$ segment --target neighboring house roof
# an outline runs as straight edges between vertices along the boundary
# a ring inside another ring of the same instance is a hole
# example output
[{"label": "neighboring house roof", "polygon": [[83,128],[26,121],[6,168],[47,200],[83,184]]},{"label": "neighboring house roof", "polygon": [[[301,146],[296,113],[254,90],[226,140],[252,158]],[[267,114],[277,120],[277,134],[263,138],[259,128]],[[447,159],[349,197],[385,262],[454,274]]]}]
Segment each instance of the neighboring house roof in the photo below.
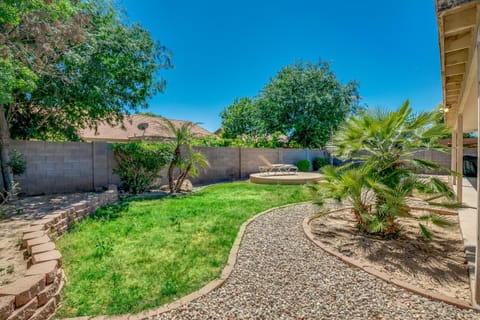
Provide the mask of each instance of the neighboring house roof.
[{"label": "neighboring house roof", "polygon": [[[140,115],[125,115],[123,122],[123,128],[121,123],[112,127],[108,124],[104,123],[99,123],[97,130],[91,129],[83,129],[79,130],[79,136],[86,141],[131,141],[149,139],[156,140],[163,139],[174,138],[166,122],[163,118]],[[212,133],[197,125],[193,125],[192,130],[193,134],[198,137],[209,135]],[[189,121],[177,120],[169,120],[178,128]]]}]

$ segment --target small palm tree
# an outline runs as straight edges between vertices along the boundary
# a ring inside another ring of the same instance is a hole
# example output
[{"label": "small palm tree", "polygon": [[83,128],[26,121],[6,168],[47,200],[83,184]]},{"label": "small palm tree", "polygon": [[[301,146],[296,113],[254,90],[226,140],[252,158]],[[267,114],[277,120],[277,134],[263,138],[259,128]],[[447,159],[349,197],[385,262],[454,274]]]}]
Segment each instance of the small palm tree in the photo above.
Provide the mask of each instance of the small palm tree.
[{"label": "small palm tree", "polygon": [[174,192],[179,192],[181,187],[187,176],[197,177],[199,174],[199,169],[202,168],[209,167],[210,165],[208,161],[204,155],[200,152],[192,150],[189,145],[187,148],[188,153],[182,157],[182,160],[180,166],[180,172],[176,181],[174,188]]},{"label": "small palm tree", "polygon": [[[173,156],[168,169],[168,177],[170,193],[179,192],[181,187],[187,176],[198,176],[199,168],[204,168],[209,166],[208,161],[203,154],[192,149],[191,144],[194,137],[192,130],[195,123],[187,122],[178,127],[171,121],[169,119],[165,119],[169,129],[174,134],[174,139],[170,142],[173,149]],[[175,180],[174,175],[176,167],[179,171],[178,176]]]},{"label": "small palm tree", "polygon": [[341,127],[334,138],[334,142],[338,148],[336,155],[344,159],[354,159],[353,163],[337,168],[330,167],[324,168],[325,180],[317,188],[321,204],[327,199],[348,200],[352,205],[354,215],[360,230],[389,237],[395,236],[399,231],[397,218],[402,217],[412,218],[420,220],[419,225],[424,236],[429,240],[431,236],[424,223],[426,221],[443,226],[449,225],[448,221],[432,214],[419,217],[413,215],[404,201],[415,192],[430,195],[426,200],[435,205],[451,205],[452,203],[440,203],[432,201],[442,198],[452,201],[454,194],[449,186],[436,177],[417,174],[420,169],[440,169],[450,172],[450,170],[430,161],[413,158],[415,151],[419,149],[439,150],[444,151],[444,147],[438,144],[438,139],[448,133],[448,129],[437,121],[438,113],[432,112],[424,112],[414,115],[407,100],[397,111],[386,112],[378,110],[366,112],[351,118]]}]

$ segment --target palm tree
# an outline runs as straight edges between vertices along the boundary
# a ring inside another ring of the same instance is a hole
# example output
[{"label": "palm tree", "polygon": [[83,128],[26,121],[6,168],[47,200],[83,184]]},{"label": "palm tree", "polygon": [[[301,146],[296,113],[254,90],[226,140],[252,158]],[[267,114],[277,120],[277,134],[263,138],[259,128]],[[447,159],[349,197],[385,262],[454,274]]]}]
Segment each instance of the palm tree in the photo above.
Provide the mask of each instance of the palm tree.
[{"label": "palm tree", "polygon": [[450,172],[450,170],[430,161],[412,158],[417,149],[439,150],[444,151],[444,147],[438,145],[438,141],[449,129],[437,121],[438,113],[432,112],[424,112],[414,115],[407,100],[398,110],[389,112],[378,110],[365,112],[346,121],[334,137],[334,143],[338,148],[336,155],[344,159],[354,159],[351,163],[339,168],[328,167],[324,169],[325,180],[317,187],[321,204],[325,199],[348,200],[352,205],[354,215],[360,230],[389,237],[395,236],[399,232],[397,218],[402,217],[420,219],[419,227],[428,240],[431,236],[423,222],[427,221],[442,226],[448,225],[447,221],[434,214],[419,217],[412,215],[405,201],[414,192],[430,195],[426,200],[435,205],[451,205],[451,203],[438,203],[433,200],[444,199],[452,200],[454,196],[453,189],[436,177],[417,174],[420,169],[440,169]]},{"label": "palm tree", "polygon": [[196,177],[199,173],[199,168],[204,168],[209,166],[209,162],[206,158],[201,152],[192,150],[190,146],[186,147],[187,152],[188,151],[186,155],[183,156],[180,166],[180,172],[178,177],[177,177],[174,189],[175,192],[179,192],[183,183],[184,183],[186,177],[189,176]]},{"label": "palm tree", "polygon": [[[168,119],[165,120],[169,129],[174,134],[174,139],[170,142],[173,149],[173,156],[168,169],[168,177],[170,193],[179,192],[181,187],[187,176],[197,176],[199,167],[202,168],[209,166],[208,162],[204,155],[192,149],[191,144],[194,137],[192,130],[193,126],[197,124],[190,122],[186,122],[178,127],[171,121]],[[177,179],[174,178],[175,168],[180,170]]]}]

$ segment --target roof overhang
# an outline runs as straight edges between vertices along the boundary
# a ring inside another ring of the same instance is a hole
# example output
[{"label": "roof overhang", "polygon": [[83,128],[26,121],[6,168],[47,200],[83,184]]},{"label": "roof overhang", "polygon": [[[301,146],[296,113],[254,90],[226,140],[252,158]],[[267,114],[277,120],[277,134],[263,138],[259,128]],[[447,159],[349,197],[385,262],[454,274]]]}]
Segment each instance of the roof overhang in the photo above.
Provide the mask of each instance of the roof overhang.
[{"label": "roof overhang", "polygon": [[458,115],[463,113],[463,127],[465,132],[473,131],[477,131],[477,78],[478,68],[476,46],[476,37],[479,19],[480,1],[472,1],[452,8],[441,11],[437,11],[437,18],[441,59],[442,88],[443,92],[443,103],[445,112],[445,123],[455,129]]}]

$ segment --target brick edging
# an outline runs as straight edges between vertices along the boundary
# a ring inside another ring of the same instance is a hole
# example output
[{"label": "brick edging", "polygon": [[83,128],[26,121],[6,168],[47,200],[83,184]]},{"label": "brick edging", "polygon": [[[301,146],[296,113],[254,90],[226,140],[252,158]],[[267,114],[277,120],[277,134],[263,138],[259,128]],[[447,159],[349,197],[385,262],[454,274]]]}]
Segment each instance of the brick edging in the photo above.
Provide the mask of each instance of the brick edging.
[{"label": "brick edging", "polygon": [[72,204],[64,208],[49,213],[41,219],[33,221],[29,227],[23,231],[22,246],[31,257],[27,261],[27,269],[24,275],[13,282],[4,286],[0,287],[0,320],[46,320],[53,316],[61,304],[61,292],[64,286],[66,279],[62,264],[62,255],[56,248],[54,241],[66,232],[72,223],[76,222],[95,212],[97,208],[114,203],[118,200],[118,193],[116,187],[112,186],[108,191],[90,196],[86,199]]},{"label": "brick edging", "polygon": [[[247,227],[255,220],[261,216],[276,210],[306,203],[311,203],[311,201],[307,201],[305,202],[299,202],[268,209],[255,215],[242,224],[239,229],[237,236],[232,246],[226,265],[221,273],[220,278],[214,279],[198,290],[165,305],[135,314],[128,314],[113,316],[108,316],[102,315],[90,317],[80,317],[84,320],[105,320],[109,319],[114,320],[141,320],[174,310],[206,295],[216,289],[222,286],[232,273],[236,264],[241,242],[242,241]],[[63,319],[68,320],[78,319],[78,318]]]},{"label": "brick edging", "polygon": [[311,221],[315,220],[308,217],[304,219],[302,224],[303,230],[307,238],[314,244],[329,254],[336,257],[352,267],[356,267],[386,282],[397,286],[406,290],[430,299],[443,302],[463,309],[471,309],[476,310],[471,304],[465,301],[430,291],[421,288],[401,280],[395,279],[384,272],[379,271],[374,268],[372,264],[364,263],[346,256],[334,250],[328,246],[315,239],[310,226]]}]

